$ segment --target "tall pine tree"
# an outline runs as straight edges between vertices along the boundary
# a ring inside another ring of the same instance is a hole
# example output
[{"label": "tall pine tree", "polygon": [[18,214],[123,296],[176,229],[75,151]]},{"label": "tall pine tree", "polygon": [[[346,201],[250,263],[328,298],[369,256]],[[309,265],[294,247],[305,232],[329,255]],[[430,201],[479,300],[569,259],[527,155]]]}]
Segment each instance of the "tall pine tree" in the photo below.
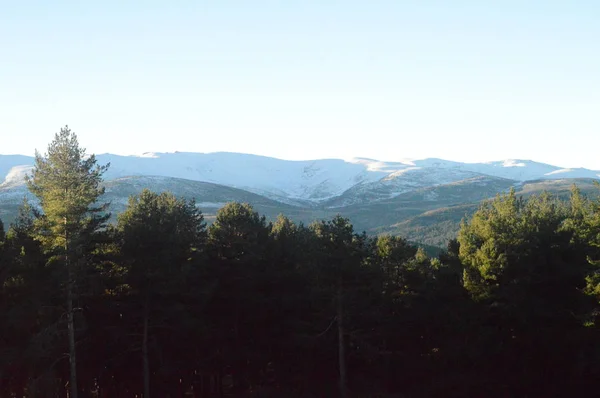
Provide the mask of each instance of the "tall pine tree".
[{"label": "tall pine tree", "polygon": [[27,181],[29,189],[38,199],[42,212],[35,222],[35,237],[41,242],[51,261],[58,261],[64,265],[64,283],[66,295],[69,349],[71,398],[77,398],[76,336],[73,304],[76,297],[78,280],[81,273],[85,268],[85,253],[90,248],[94,232],[101,228],[110,216],[105,213],[106,205],[97,206],[97,201],[104,191],[101,186],[102,176],[109,166],[99,166],[94,155],[87,156],[85,149],[80,147],[76,134],[65,125],[55,136],[44,155],[36,152],[34,169]]},{"label": "tall pine tree", "polygon": [[[150,365],[149,340],[154,318],[158,316],[158,307],[167,305],[171,296],[182,296],[181,288],[184,277],[184,268],[192,262],[193,254],[203,249],[206,233],[203,215],[194,202],[180,199],[169,193],[157,194],[146,189],[139,195],[130,197],[128,207],[118,218],[118,229],[121,240],[121,250],[124,257],[124,265],[127,271],[126,280],[132,295],[140,296],[143,310],[142,323],[142,361],[144,385],[144,398],[150,398]],[[173,324],[177,321],[172,319],[169,323]],[[162,312],[173,312],[168,310]]]}]

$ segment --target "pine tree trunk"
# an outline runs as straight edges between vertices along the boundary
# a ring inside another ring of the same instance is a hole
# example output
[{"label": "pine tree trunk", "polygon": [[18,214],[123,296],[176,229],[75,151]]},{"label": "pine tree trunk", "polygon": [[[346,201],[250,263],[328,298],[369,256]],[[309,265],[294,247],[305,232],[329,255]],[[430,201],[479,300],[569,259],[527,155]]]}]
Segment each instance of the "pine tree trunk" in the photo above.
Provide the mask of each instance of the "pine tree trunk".
[{"label": "pine tree trunk", "polygon": [[149,313],[149,298],[147,293],[144,308],[143,335],[142,349],[143,363],[144,394],[143,398],[150,398],[150,374],[149,367],[148,344],[148,335]]},{"label": "pine tree trunk", "polygon": [[340,398],[347,398],[346,362],[345,353],[344,335],[345,335],[343,319],[343,289],[341,280],[338,280],[337,297],[337,314],[338,336],[339,371],[339,378]]},{"label": "pine tree trunk", "polygon": [[70,265],[67,260],[68,275],[67,292],[67,313],[68,327],[69,349],[70,375],[70,385],[71,393],[69,398],[78,398],[77,375],[76,357],[75,336],[74,314],[73,307],[73,277]]},{"label": "pine tree trunk", "polygon": [[73,290],[74,286],[74,276],[70,261],[69,253],[70,247],[67,218],[65,217],[64,221],[65,229],[65,247],[65,264],[67,271],[67,316],[68,328],[69,350],[70,376],[70,387],[71,393],[69,398],[78,398],[77,374],[76,357],[75,334],[73,303],[73,299],[74,294]]}]

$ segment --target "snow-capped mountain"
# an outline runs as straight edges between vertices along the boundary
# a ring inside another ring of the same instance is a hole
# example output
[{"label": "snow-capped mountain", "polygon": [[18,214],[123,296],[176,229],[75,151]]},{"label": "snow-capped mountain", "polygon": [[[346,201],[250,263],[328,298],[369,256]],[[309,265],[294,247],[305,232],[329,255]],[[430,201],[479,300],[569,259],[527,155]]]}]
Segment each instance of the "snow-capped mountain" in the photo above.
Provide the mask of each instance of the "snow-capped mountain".
[{"label": "snow-capped mountain", "polygon": [[382,162],[374,160],[364,159],[354,159],[353,162],[361,163],[373,169],[383,169],[389,167],[397,167],[402,164],[405,167],[454,170],[465,171],[523,182],[532,180],[545,179],[586,178],[592,178],[596,179],[600,178],[600,171],[596,171],[582,168],[565,168],[533,161],[512,159],[500,161],[495,161],[480,163],[470,163],[451,161],[433,158],[426,158],[428,159],[406,161],[399,163]]},{"label": "snow-capped mountain", "polygon": [[20,155],[0,155],[0,184],[8,184],[17,183],[24,180],[25,174],[22,172],[26,172],[34,165],[34,159],[31,157]]},{"label": "snow-capped mountain", "polygon": [[[434,159],[408,160],[389,162],[360,158],[347,160],[333,159],[302,161],[289,161],[259,156],[231,153],[153,153],[142,156],[123,156],[104,154],[97,157],[100,164],[112,163],[104,181],[106,192],[101,201],[110,203],[109,210],[114,218],[125,209],[130,195],[139,194],[144,187],[157,192],[169,191],[180,197],[194,199],[208,222],[214,220],[217,210],[229,201],[248,202],[261,214],[273,221],[281,212],[293,220],[306,224],[319,219],[327,219],[339,213],[350,219],[358,232],[399,234],[413,241],[440,247],[457,234],[461,219],[473,213],[481,202],[515,186],[519,195],[532,195],[546,190],[568,198],[570,187],[575,183],[588,195],[597,196],[600,192],[592,180],[600,180],[600,172],[586,169],[571,169],[523,160],[512,160],[483,163],[465,163]],[[25,184],[25,176],[31,171],[34,160],[31,156],[0,156],[0,219],[6,226],[13,221],[25,196],[34,201]]]},{"label": "snow-capped mountain", "polygon": [[147,154],[142,157],[109,155],[109,154],[97,156],[99,163],[112,163],[105,178],[110,179],[134,175],[151,175],[171,177],[215,183],[245,190],[280,199],[301,199],[317,201],[338,195],[358,183],[366,181],[375,181],[386,176],[384,172],[369,173],[363,166],[336,159],[329,159],[305,161],[287,161],[260,156],[232,153],[162,153],[158,154]]},{"label": "snow-capped mountain", "polygon": [[326,206],[330,208],[342,207],[357,204],[393,198],[401,194],[423,188],[437,186],[454,182],[468,180],[481,175],[481,174],[469,171],[458,169],[449,169],[430,167],[422,167],[412,166],[391,172],[386,176],[376,181],[366,182],[354,185],[343,193],[327,201]]},{"label": "snow-capped mountain", "polygon": [[[315,203],[328,203],[333,207],[390,198],[415,189],[461,181],[480,176],[490,176],[522,182],[541,179],[600,178],[600,172],[586,169],[566,169],[556,166],[525,160],[511,160],[483,163],[464,163],[438,159],[406,160],[398,162],[385,162],[371,159],[357,158],[348,160],[328,159],[301,161],[291,161],[261,156],[235,153],[195,153],[178,152],[174,153],[148,153],[141,156],[125,156],[106,154],[96,156],[100,164],[112,163],[105,177],[107,181],[130,176],[160,176],[212,183],[245,190],[283,202],[292,204],[304,201]],[[19,155],[0,156],[0,189],[22,184],[25,175],[33,163],[33,158]]]}]

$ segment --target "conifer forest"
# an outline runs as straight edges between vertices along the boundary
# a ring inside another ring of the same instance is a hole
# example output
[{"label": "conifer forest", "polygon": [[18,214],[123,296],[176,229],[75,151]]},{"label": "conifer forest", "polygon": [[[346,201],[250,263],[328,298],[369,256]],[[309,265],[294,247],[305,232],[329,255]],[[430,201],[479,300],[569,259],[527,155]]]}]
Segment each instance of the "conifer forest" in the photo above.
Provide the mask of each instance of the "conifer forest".
[{"label": "conifer forest", "polygon": [[583,195],[575,185],[568,200],[545,193],[524,199],[510,191],[482,204],[476,214],[463,221],[458,234],[435,259],[400,236],[373,236],[354,230],[350,220],[339,216],[305,225],[295,223],[283,215],[271,222],[246,203],[227,203],[209,224],[193,201],[147,190],[130,198],[126,210],[112,219],[103,200],[103,174],[109,167],[87,154],[72,131],[64,127],[37,158],[26,183],[35,200],[24,200],[17,218],[9,225],[0,225],[0,397],[120,398],[207,397],[559,397],[598,396],[600,389],[600,201]]}]

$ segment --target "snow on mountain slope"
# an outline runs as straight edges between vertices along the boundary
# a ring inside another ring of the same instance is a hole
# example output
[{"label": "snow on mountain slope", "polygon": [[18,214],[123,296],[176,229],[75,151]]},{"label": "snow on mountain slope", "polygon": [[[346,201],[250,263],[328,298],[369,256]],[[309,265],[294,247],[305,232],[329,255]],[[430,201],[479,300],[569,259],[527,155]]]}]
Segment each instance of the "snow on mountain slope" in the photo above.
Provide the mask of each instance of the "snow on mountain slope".
[{"label": "snow on mountain slope", "polygon": [[549,179],[564,179],[587,178],[596,179],[600,178],[600,172],[581,168],[569,169],[559,169],[546,174],[545,177]]},{"label": "snow on mountain slope", "polygon": [[520,181],[525,181],[541,179],[572,178],[600,178],[600,171],[594,171],[582,168],[572,169],[565,169],[560,167],[532,161],[528,160],[518,160],[512,159],[508,160],[480,163],[466,163],[447,161],[439,159],[424,159],[413,161],[415,165],[423,167],[434,167],[449,168],[468,171],[492,176]]},{"label": "snow on mountain slope", "polygon": [[[141,156],[126,156],[103,154],[97,156],[99,164],[112,163],[105,177],[108,180],[129,176],[160,176],[215,183],[245,190],[291,204],[311,202],[319,203],[339,197],[338,204],[342,204],[345,199],[349,203],[388,198],[408,190],[430,185],[437,185],[465,179],[477,175],[485,175],[519,181],[544,179],[585,178],[600,178],[600,172],[584,169],[568,169],[526,160],[511,160],[482,163],[464,163],[433,158],[417,160],[404,160],[396,162],[385,162],[372,159],[356,158],[348,160],[330,159],[299,161],[290,161],[261,156],[227,152],[211,153],[197,153],[178,152],[174,153],[147,153]],[[26,166],[33,164],[33,157],[12,155],[0,157],[0,183],[6,175],[6,184],[19,184],[28,170]]]},{"label": "snow on mountain slope", "polygon": [[349,161],[363,165],[369,170],[374,170],[386,172],[392,172],[407,168],[416,167],[438,169],[450,169],[471,172],[519,181],[525,181],[541,179],[574,178],[600,178],[600,171],[596,171],[580,168],[568,169],[528,160],[519,160],[513,159],[498,161],[479,163],[468,163],[452,161],[434,158],[429,158],[417,160],[405,160],[401,162],[383,162],[375,160],[362,158],[356,158]]},{"label": "snow on mountain slope", "polygon": [[[13,168],[19,166],[32,166],[34,163],[34,158],[32,157],[20,155],[0,155],[0,184],[7,178]],[[13,178],[14,174],[10,177]]]},{"label": "snow on mountain slope", "polygon": [[20,166],[15,166],[10,169],[6,175],[4,181],[0,183],[0,187],[8,187],[22,185],[25,180],[26,175],[30,173],[33,167],[29,165],[18,165]]},{"label": "snow on mountain slope", "polygon": [[347,161],[348,163],[359,164],[363,166],[370,172],[382,172],[387,174],[402,170],[416,165],[413,163],[415,162],[408,160],[397,162],[388,162],[365,158],[352,158]]},{"label": "snow on mountain slope", "polygon": [[433,167],[423,167],[409,166],[403,169],[392,172],[385,177],[377,181],[358,184],[352,187],[341,195],[326,202],[325,206],[329,208],[343,207],[355,204],[365,203],[393,198],[401,194],[423,188],[428,187],[441,185],[473,178],[482,175],[474,172],[457,169],[449,169]]},{"label": "snow on mountain slope", "polygon": [[[106,181],[127,176],[163,176],[215,183],[242,189],[280,199],[322,200],[340,194],[355,184],[365,181],[374,181],[386,176],[386,172],[369,172],[362,165],[349,163],[336,159],[301,161],[288,161],[259,156],[233,153],[151,153],[143,156],[123,156],[108,154],[97,155],[99,164],[111,163],[111,166],[105,176]],[[33,164],[33,158],[5,159],[0,155],[0,176],[8,175],[12,167]]]},{"label": "snow on mountain slope", "polygon": [[287,161],[260,156],[232,153],[158,153],[151,156],[140,157],[108,155],[98,155],[99,163],[111,162],[111,167],[106,175],[108,179],[132,175],[150,175],[165,176],[216,183],[246,190],[258,193],[298,199],[320,200],[338,195],[357,183],[376,180],[385,176],[386,172],[368,172],[362,165],[348,163],[341,160],[331,159],[304,161]]}]

